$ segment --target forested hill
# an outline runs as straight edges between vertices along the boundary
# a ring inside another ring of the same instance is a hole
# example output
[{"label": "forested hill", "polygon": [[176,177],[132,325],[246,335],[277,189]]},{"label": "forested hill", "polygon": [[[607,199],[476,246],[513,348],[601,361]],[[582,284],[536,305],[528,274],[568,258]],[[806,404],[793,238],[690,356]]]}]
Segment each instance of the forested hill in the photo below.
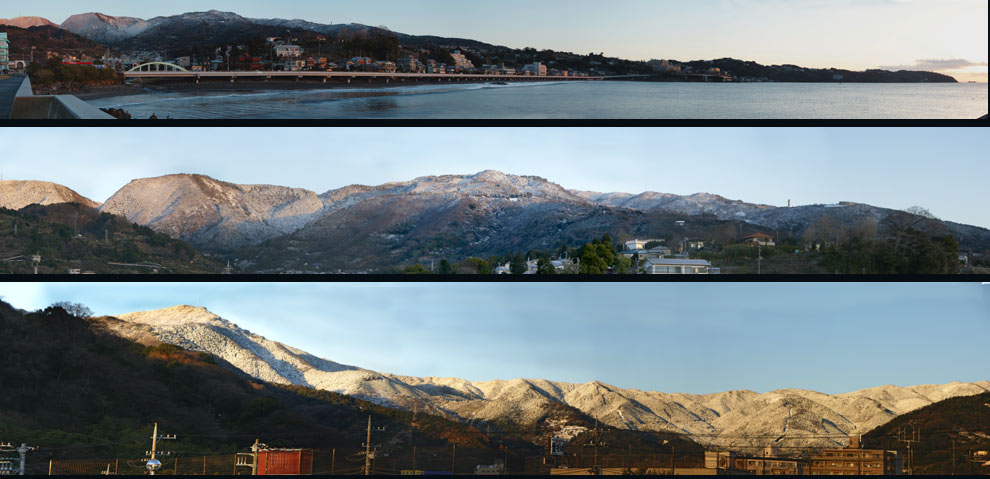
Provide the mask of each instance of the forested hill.
[{"label": "forested hill", "polygon": [[864,447],[905,450],[905,443],[898,440],[903,437],[909,439],[912,432],[916,430],[918,442],[913,444],[915,467],[914,474],[950,474],[990,474],[990,456],[983,456],[983,460],[975,460],[981,456],[974,456],[974,451],[990,451],[990,392],[972,396],[949,398],[896,418],[863,436]]}]

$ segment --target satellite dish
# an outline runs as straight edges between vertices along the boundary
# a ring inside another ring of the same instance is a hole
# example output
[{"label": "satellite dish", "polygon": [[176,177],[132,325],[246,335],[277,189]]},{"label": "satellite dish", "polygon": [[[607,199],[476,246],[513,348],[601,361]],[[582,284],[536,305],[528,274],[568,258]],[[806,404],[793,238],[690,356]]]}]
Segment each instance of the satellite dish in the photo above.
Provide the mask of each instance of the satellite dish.
[{"label": "satellite dish", "polygon": [[151,459],[146,463],[146,467],[149,471],[153,472],[159,470],[161,467],[161,462],[156,459]]}]

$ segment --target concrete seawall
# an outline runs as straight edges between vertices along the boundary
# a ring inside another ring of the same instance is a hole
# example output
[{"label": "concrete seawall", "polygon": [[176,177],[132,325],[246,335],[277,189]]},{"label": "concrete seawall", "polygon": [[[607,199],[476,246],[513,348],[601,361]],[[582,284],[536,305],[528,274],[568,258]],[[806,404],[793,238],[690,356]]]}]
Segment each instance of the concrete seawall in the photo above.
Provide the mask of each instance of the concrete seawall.
[{"label": "concrete seawall", "polygon": [[59,119],[110,120],[115,118],[72,95],[56,95],[34,96],[32,89],[30,78],[26,75],[5,79],[0,87],[0,117],[14,120]]}]

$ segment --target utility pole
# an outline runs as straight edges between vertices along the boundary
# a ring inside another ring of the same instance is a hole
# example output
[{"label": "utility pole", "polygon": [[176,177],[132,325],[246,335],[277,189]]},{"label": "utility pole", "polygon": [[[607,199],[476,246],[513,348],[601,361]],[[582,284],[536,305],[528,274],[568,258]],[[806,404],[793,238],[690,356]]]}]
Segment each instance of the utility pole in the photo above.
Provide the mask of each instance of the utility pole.
[{"label": "utility pole", "polygon": [[762,260],[761,245],[758,244],[758,275],[761,274],[761,264]]},{"label": "utility pole", "polygon": [[586,444],[583,446],[590,447],[594,447],[594,460],[592,470],[592,474],[597,474],[600,468],[598,464],[598,447],[603,447],[607,444],[600,440],[600,432],[598,424],[598,420],[596,418],[595,431],[595,437],[592,444]]},{"label": "utility pole", "polygon": [[371,415],[369,415],[368,420],[366,442],[364,443],[365,449],[365,458],[364,475],[371,475],[371,461],[374,457],[372,450],[372,448],[376,448],[381,446],[371,444],[371,434],[372,430],[377,431],[384,431],[385,427],[372,428],[371,421]]},{"label": "utility pole", "polygon": [[159,439],[164,440],[176,440],[176,435],[158,435],[158,426],[157,422],[154,424],[153,434],[151,438],[152,440],[152,448],[149,452],[151,459],[146,463],[146,467],[150,473],[150,475],[155,475],[155,471],[161,468],[161,462],[157,460],[157,442]]},{"label": "utility pole", "polygon": [[335,448],[333,448],[332,451],[331,465],[330,474],[331,476],[334,475],[335,465]]},{"label": "utility pole", "polygon": [[[18,447],[15,448],[10,442],[6,444],[0,444],[0,460],[4,459],[3,453],[18,453],[18,466],[15,471],[12,467],[8,469],[4,466],[0,471],[0,475],[12,475],[16,474],[21,476],[25,475],[26,461],[26,456],[27,452],[37,449],[36,447],[31,447],[23,443]],[[0,462],[0,464],[11,464],[5,461],[4,462]]]},{"label": "utility pole", "polygon": [[451,475],[455,475],[455,468],[456,448],[456,444],[452,444],[452,454],[451,471]]},{"label": "utility pole", "polygon": [[915,424],[912,423],[907,426],[903,426],[899,429],[897,442],[901,442],[906,443],[908,460],[909,460],[908,475],[914,475],[914,469],[913,451],[911,447],[911,444],[920,442],[920,431]]}]

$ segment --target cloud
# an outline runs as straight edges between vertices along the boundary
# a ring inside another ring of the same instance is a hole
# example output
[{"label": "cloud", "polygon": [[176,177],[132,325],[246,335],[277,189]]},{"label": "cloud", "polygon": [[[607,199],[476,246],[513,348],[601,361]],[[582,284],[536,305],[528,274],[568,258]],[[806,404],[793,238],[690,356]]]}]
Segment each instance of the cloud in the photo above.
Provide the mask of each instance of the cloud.
[{"label": "cloud", "polygon": [[943,71],[958,70],[970,67],[988,66],[988,62],[974,62],[963,59],[919,59],[912,65],[881,66],[879,69],[895,71],[903,70],[922,71]]}]

